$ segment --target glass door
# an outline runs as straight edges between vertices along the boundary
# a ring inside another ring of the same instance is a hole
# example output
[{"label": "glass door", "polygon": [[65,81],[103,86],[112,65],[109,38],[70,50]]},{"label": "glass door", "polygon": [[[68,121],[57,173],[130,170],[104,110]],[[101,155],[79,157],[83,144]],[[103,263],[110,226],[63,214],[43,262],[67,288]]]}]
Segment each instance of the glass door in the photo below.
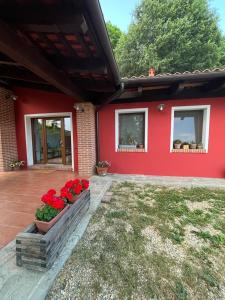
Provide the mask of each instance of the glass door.
[{"label": "glass door", "polygon": [[40,118],[32,120],[33,138],[33,148],[34,160],[37,164],[41,163],[48,164],[66,164],[70,165],[72,163],[71,146],[71,131],[70,120],[69,116],[64,118]]},{"label": "glass door", "polygon": [[64,155],[64,149],[65,145],[64,145],[63,124],[63,119],[46,119],[44,120],[45,124],[45,135],[46,143],[47,159],[47,163],[52,164],[62,164],[65,162],[63,161]]}]

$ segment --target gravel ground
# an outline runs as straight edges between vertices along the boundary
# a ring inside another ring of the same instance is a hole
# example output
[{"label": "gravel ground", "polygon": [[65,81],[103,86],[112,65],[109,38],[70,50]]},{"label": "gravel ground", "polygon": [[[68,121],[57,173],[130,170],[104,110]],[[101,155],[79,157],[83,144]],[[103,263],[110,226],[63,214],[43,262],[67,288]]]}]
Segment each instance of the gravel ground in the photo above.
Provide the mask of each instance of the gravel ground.
[{"label": "gravel ground", "polygon": [[220,190],[168,188],[124,182],[113,186],[112,190],[113,194],[110,204],[103,204],[93,218],[83,238],[57,278],[48,295],[46,300],[55,299],[99,299],[168,299],[225,300],[225,191]]}]

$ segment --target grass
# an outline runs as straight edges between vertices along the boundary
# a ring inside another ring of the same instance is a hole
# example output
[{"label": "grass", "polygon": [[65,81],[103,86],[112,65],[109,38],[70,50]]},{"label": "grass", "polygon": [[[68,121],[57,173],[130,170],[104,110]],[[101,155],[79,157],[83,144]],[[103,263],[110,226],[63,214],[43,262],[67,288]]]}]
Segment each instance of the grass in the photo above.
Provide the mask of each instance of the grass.
[{"label": "grass", "polygon": [[219,190],[209,190],[204,188],[182,189],[168,188],[125,182],[112,186],[113,196],[111,202],[100,207],[91,222],[86,233],[55,282],[49,294],[48,299],[177,299],[225,299],[225,191]]}]

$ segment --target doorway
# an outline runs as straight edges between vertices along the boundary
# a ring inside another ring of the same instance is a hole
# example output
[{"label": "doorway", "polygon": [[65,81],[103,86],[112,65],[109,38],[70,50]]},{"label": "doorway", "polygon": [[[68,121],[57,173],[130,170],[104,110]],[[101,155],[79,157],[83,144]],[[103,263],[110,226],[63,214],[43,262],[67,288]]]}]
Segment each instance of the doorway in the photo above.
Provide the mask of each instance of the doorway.
[{"label": "doorway", "polygon": [[33,158],[34,164],[55,164],[72,165],[72,149],[71,138],[72,134],[70,117],[40,117],[31,119],[32,134],[33,154]]}]

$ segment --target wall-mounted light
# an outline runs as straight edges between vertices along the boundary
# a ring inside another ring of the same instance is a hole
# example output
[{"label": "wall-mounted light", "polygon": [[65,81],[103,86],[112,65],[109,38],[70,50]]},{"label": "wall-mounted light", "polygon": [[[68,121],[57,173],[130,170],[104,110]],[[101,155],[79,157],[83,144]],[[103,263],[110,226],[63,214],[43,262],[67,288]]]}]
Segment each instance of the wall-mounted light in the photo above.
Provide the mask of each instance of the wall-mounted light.
[{"label": "wall-mounted light", "polygon": [[158,108],[159,111],[163,111],[165,108],[165,104],[159,104],[157,108]]},{"label": "wall-mounted light", "polygon": [[73,107],[76,111],[77,112],[84,112],[84,108],[79,104],[77,104],[75,103]]},{"label": "wall-mounted light", "polygon": [[11,100],[16,101],[18,98],[19,97],[14,94],[8,94],[10,95],[6,95],[5,99],[6,97],[6,100]]}]

